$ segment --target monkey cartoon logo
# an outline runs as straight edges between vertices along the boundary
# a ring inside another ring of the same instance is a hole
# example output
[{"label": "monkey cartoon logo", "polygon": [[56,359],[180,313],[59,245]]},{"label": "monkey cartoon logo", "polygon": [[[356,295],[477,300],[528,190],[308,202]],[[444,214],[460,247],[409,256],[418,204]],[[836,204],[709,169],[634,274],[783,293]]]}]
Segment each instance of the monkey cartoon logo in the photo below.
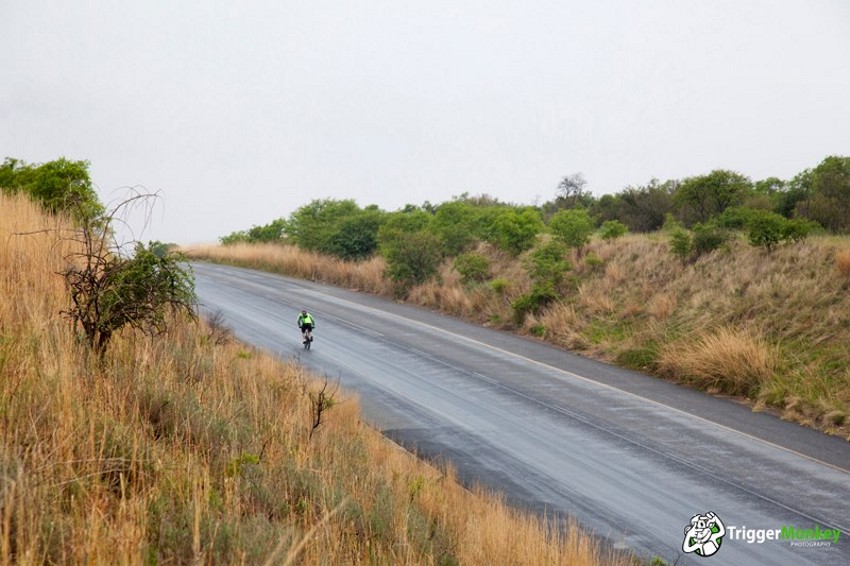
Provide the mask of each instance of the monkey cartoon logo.
[{"label": "monkey cartoon logo", "polygon": [[695,553],[700,556],[705,557],[711,556],[718,551],[722,543],[722,539],[726,532],[725,526],[719,517],[713,512],[709,512],[704,515],[697,514],[692,517],[689,524],[684,529],[684,539],[682,548],[685,553]]}]

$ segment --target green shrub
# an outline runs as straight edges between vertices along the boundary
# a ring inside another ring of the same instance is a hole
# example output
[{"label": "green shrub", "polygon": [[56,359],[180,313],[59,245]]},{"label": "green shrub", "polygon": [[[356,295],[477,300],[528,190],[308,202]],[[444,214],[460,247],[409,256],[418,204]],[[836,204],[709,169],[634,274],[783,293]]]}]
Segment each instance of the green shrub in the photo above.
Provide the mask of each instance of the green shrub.
[{"label": "green shrub", "polygon": [[689,259],[692,253],[693,243],[691,235],[688,231],[680,227],[678,227],[673,229],[670,238],[670,246],[671,252],[676,256],[684,263]]},{"label": "green shrub", "polygon": [[752,211],[748,226],[749,230],[748,234],[749,242],[754,246],[764,246],[769,253],[778,244],[782,242],[799,242],[806,238],[812,230],[816,228],[817,224],[811,221],[800,219],[789,220],[778,214],[765,211]]},{"label": "green shrub", "polygon": [[504,295],[507,291],[510,286],[510,282],[503,278],[497,278],[492,280],[490,284],[491,288],[496,294],[500,295]]},{"label": "green shrub", "polygon": [[764,211],[751,211],[748,221],[748,237],[750,244],[757,247],[761,246],[765,247],[768,252],[772,251],[774,247],[784,239],[784,233],[785,225],[788,221],[783,217],[775,213]]},{"label": "green shrub", "polygon": [[693,228],[693,246],[692,251],[695,257],[700,257],[700,256],[711,252],[719,248],[728,241],[728,232],[712,224],[704,224],[696,223]]},{"label": "green shrub", "polygon": [[546,307],[554,302],[558,299],[558,295],[555,291],[554,287],[550,282],[534,284],[529,293],[519,297],[513,302],[512,306],[514,314],[514,321],[517,326],[521,325],[529,313],[538,314]]},{"label": "green shrub", "polygon": [[526,266],[532,279],[539,283],[550,282],[553,286],[557,286],[562,280],[566,272],[572,269],[571,264],[564,257],[567,250],[561,242],[555,241],[551,241],[535,249],[531,254],[527,262]]},{"label": "green shrub", "polygon": [[485,257],[476,253],[465,253],[456,257],[454,261],[454,269],[460,274],[462,283],[467,284],[475,282],[482,282],[488,279],[490,275],[490,261]]},{"label": "green shrub", "polygon": [[624,236],[628,231],[627,226],[618,220],[607,220],[601,225],[600,236],[605,240],[612,240]]},{"label": "green shrub", "polygon": [[492,222],[488,239],[501,249],[515,255],[519,254],[533,247],[538,235],[542,230],[544,225],[537,210],[528,207],[523,209],[510,208],[501,210]]},{"label": "green shrub", "polygon": [[753,215],[763,211],[757,210],[743,206],[735,206],[727,209],[715,218],[715,223],[720,227],[733,230],[746,228],[750,223]]},{"label": "green shrub", "polygon": [[587,211],[583,209],[573,209],[571,210],[562,210],[556,213],[551,219],[549,223],[549,230],[555,238],[570,248],[575,248],[580,249],[587,244],[594,230],[594,224]]},{"label": "green shrub", "polygon": [[803,240],[809,235],[820,228],[819,224],[810,220],[802,219],[792,219],[786,221],[783,230],[783,239],[787,242],[798,242]]},{"label": "green shrub", "polygon": [[398,286],[397,292],[404,294],[411,286],[420,284],[436,273],[441,257],[438,237],[432,233],[423,231],[409,233],[403,232],[397,232],[382,245],[381,252],[387,263],[387,274]]}]

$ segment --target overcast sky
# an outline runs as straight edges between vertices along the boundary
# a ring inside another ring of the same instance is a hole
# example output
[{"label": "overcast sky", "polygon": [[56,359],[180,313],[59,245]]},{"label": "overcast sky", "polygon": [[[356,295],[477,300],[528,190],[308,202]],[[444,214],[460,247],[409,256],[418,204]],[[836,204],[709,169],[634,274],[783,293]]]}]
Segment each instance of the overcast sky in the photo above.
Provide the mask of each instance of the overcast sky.
[{"label": "overcast sky", "polygon": [[717,168],[733,169],[756,180],[774,175],[786,179],[832,155],[850,155],[850,0],[604,0],[254,1],[0,0],[0,154],[38,163],[61,157],[90,160],[92,177],[105,204],[122,197],[125,186],[160,192],[162,199],[145,231],[136,225],[138,239],[183,243],[214,242],[218,237],[284,216],[315,198],[347,198],[393,211],[407,203],[442,202],[462,193],[486,193],[513,203],[552,200],[561,177],[581,171],[594,195],[617,192],[630,185],[706,173]]}]

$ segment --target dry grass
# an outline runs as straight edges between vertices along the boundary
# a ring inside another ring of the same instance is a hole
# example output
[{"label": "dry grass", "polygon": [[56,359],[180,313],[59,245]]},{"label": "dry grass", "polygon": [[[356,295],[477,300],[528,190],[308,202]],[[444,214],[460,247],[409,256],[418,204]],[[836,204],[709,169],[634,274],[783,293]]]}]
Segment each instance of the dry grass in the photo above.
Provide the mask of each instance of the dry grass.
[{"label": "dry grass", "polygon": [[778,355],[774,348],[770,347],[765,340],[752,331],[724,327],[712,332],[700,333],[691,338],[667,346],[662,350],[658,364],[659,371],[663,374],[693,384],[697,384],[714,392],[745,396],[759,391],[760,387],[773,378],[777,370]]},{"label": "dry grass", "polygon": [[[216,337],[221,331],[175,319],[169,336],[154,339],[128,332],[114,338],[105,361],[89,355],[59,313],[65,302],[59,271],[62,248],[52,231],[40,232],[50,221],[26,200],[0,195],[0,466],[0,564],[84,563],[101,564],[181,563],[432,564],[628,564],[627,558],[603,554],[598,544],[575,529],[554,529],[544,519],[513,510],[492,495],[459,487],[450,470],[437,470],[404,452],[362,423],[356,400],[340,392],[320,427],[310,436],[311,408],[307,391],[322,386],[298,367]],[[286,256],[292,267],[311,273],[310,262],[267,249],[253,260],[263,264]],[[364,278],[374,277],[375,261],[361,267]]]}]

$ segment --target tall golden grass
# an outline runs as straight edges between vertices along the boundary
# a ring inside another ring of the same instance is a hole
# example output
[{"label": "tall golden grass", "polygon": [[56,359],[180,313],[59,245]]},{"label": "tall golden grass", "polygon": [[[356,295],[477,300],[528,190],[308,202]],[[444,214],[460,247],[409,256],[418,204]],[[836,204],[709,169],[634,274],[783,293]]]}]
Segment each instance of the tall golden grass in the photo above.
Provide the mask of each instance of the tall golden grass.
[{"label": "tall golden grass", "polygon": [[[769,254],[738,239],[686,266],[671,254],[664,235],[631,235],[611,241],[593,240],[582,255],[571,254],[572,268],[561,300],[515,328],[511,304],[532,286],[522,258],[511,258],[484,244],[477,251],[490,259],[493,281],[465,287],[448,261],[441,268],[437,278],[411,290],[406,300],[480,323],[532,334],[607,361],[615,361],[711,391],[746,392],[761,406],[777,408],[791,419],[850,437],[850,392],[850,292],[850,255],[847,237],[811,237],[804,242],[781,246]],[[392,287],[384,280],[381,259],[374,259],[362,265],[334,261],[323,265],[321,274],[306,275],[277,266],[273,270],[388,295]],[[247,248],[212,247],[205,250],[189,250],[196,257],[256,266]],[[357,282],[359,270],[368,270],[368,276]],[[706,368],[725,368],[723,376]],[[287,254],[302,255],[300,251],[287,247]]]},{"label": "tall golden grass", "polygon": [[751,331],[728,327],[723,327],[709,334],[701,333],[692,340],[685,340],[670,345],[664,348],[657,363],[660,373],[674,376],[686,382],[699,384],[714,392],[736,395],[748,395],[759,391],[760,387],[772,379],[777,371],[778,354],[765,340]]},{"label": "tall golden grass", "polygon": [[[312,435],[310,393],[323,385],[298,367],[233,342],[223,344],[212,328],[172,319],[169,335],[153,338],[127,331],[113,339],[105,359],[90,354],[60,314],[66,300],[59,270],[68,245],[56,237],[69,226],[44,215],[24,198],[0,195],[0,484],[0,564],[84,563],[95,564],[207,563],[212,564],[629,564],[629,558],[607,552],[576,528],[562,529],[542,518],[511,509],[496,495],[461,488],[450,469],[437,469],[414,458],[362,423],[356,399],[340,391]],[[361,272],[369,278],[368,263]]]}]

